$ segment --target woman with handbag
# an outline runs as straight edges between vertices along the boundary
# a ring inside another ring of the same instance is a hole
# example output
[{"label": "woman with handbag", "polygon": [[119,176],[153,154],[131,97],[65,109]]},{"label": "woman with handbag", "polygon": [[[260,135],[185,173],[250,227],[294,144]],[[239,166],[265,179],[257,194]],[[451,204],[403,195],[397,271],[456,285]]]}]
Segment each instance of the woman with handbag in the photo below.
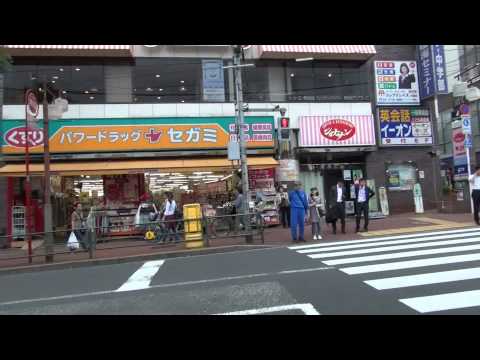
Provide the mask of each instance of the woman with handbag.
[{"label": "woman with handbag", "polygon": [[279,210],[280,220],[283,227],[284,228],[290,227],[290,208],[289,197],[287,192],[285,192],[283,187],[279,187],[279,192],[277,195],[277,202],[279,205]]}]

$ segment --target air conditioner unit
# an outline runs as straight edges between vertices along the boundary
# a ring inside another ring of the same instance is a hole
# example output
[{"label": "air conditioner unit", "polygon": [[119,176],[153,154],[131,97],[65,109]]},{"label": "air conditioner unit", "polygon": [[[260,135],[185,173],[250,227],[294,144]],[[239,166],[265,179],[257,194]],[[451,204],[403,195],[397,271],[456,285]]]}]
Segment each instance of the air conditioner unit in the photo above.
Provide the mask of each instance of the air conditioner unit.
[{"label": "air conditioner unit", "polygon": [[471,87],[467,89],[466,93],[465,97],[466,96],[467,101],[472,102],[476,101],[480,99],[480,89],[476,87]]},{"label": "air conditioner unit", "polygon": [[458,82],[454,84],[453,89],[453,96],[456,97],[464,97],[466,94],[468,87],[468,83],[466,82]]}]

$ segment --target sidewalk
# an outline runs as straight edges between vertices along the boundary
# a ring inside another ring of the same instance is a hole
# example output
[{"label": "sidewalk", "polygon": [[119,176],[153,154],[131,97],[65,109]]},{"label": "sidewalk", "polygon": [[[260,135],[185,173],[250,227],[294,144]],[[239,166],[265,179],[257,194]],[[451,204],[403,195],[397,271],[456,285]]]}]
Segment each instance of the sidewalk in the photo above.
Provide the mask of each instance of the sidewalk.
[{"label": "sidewalk", "polygon": [[[64,244],[57,244],[54,251],[60,254],[55,255],[55,265],[60,263],[66,266],[71,263],[96,264],[103,262],[128,261],[147,256],[182,256],[212,252],[237,250],[242,248],[251,249],[253,245],[261,247],[288,246],[292,244],[290,230],[279,227],[265,228],[265,244],[261,243],[260,239],[256,238],[254,244],[246,245],[243,237],[218,239],[210,239],[210,247],[202,249],[190,250],[185,248],[185,243],[176,244],[156,245],[140,239],[136,240],[114,240],[104,243],[99,243],[93,260],[89,259],[89,252],[79,251],[70,254]],[[322,222],[322,234],[323,238],[320,242],[362,239],[373,236],[399,235],[412,232],[427,231],[436,231],[464,227],[475,227],[471,214],[442,214],[435,211],[429,211],[422,214],[407,214],[395,215],[382,219],[370,220],[369,233],[354,234],[355,226],[355,218],[347,218],[346,235],[338,231],[337,235],[333,235],[331,228]],[[18,248],[0,250],[0,274],[3,269],[29,266],[26,250]],[[46,265],[43,245],[35,249],[32,265]],[[311,227],[306,225],[305,233],[307,241],[312,242]],[[336,226],[340,231],[340,223]]]}]

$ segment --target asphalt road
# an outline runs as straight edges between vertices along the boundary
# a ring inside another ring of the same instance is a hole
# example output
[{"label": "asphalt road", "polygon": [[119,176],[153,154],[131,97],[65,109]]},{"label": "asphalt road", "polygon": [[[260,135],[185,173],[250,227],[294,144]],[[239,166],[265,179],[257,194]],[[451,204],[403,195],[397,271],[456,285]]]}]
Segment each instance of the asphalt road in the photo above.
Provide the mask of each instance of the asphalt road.
[{"label": "asphalt road", "polygon": [[307,244],[301,247],[260,249],[144,262],[137,262],[16,274],[0,275],[0,314],[104,314],[109,315],[168,314],[193,315],[228,314],[334,315],[353,314],[395,314],[402,315],[425,314],[480,314],[480,229],[443,232],[315,244]]}]

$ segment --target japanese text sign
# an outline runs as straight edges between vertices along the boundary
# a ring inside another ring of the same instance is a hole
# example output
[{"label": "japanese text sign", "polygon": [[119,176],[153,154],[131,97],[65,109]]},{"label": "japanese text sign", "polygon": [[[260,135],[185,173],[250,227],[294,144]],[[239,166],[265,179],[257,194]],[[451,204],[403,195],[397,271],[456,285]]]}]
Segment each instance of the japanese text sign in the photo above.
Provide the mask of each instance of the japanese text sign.
[{"label": "japanese text sign", "polygon": [[417,62],[408,60],[410,61],[375,61],[374,66],[376,90],[376,95],[377,105],[381,106],[398,105],[419,105],[420,101],[418,83]]},{"label": "japanese text sign", "polygon": [[[77,153],[100,152],[135,151],[221,149],[226,149],[230,140],[235,138],[235,117],[221,117],[217,118],[157,118],[135,119],[64,119],[50,122],[50,152],[55,153]],[[43,130],[30,128],[26,131],[23,120],[3,120],[1,124],[2,138],[2,149],[4,154],[16,154],[24,152],[27,139],[32,153],[43,153]],[[245,117],[246,127],[244,135],[249,148],[273,148],[274,144],[273,133],[274,117]]]},{"label": "japanese text sign", "polygon": [[389,146],[402,145],[429,145],[433,144],[432,127],[428,109],[400,108],[378,108],[378,114],[379,124],[381,144]]},{"label": "japanese text sign", "polygon": [[420,97],[422,100],[436,94],[448,94],[448,87],[446,69],[446,65],[444,47],[443,45],[419,45],[418,48],[420,68],[419,71],[419,81]]}]

